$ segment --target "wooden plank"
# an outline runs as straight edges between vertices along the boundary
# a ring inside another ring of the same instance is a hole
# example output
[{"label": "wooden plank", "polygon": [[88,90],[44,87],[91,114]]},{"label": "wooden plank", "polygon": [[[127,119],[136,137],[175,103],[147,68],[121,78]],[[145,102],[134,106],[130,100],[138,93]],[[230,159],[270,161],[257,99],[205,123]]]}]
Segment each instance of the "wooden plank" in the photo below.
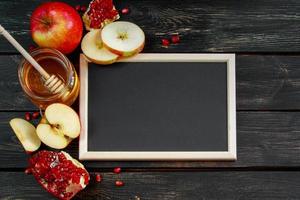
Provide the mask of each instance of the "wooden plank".
[{"label": "wooden plank", "polygon": [[[300,134],[299,130],[300,118],[300,112],[238,112],[237,117],[237,155],[238,157],[236,162],[205,162],[201,161],[187,162],[166,161],[154,162],[106,162],[94,161],[84,162],[85,166],[91,169],[106,168],[112,168],[118,166],[125,168],[179,168],[242,168],[255,167],[259,168],[266,167],[300,167],[300,161],[299,153],[300,145]],[[13,112],[7,113],[0,112],[0,131],[1,135],[0,146],[1,153],[0,158],[0,168],[25,168],[27,165],[27,157],[17,139],[8,125],[8,121],[14,117],[21,117],[25,114],[20,112],[16,113]],[[65,150],[78,159],[78,140],[71,143]]]},{"label": "wooden plank", "polygon": [[[194,0],[182,1],[170,0],[172,1],[150,0],[139,1],[129,0],[124,1],[114,1],[118,9],[129,6],[130,10],[130,14],[121,17],[121,20],[126,20],[134,22],[138,24],[144,29],[147,38],[145,52],[258,52],[298,52],[300,47],[300,38],[299,34],[300,28],[299,22],[300,2],[293,0],[275,1],[269,0],[253,1],[249,0],[243,1],[236,0],[222,1],[211,1],[207,0],[201,1]],[[2,0],[0,3],[0,17],[2,20],[2,25],[8,29],[26,48],[32,43],[31,37],[29,35],[29,21],[31,13],[43,0],[19,1]],[[161,47],[161,39],[175,32],[181,34],[181,42],[177,45],[172,45],[167,49]],[[0,52],[16,52],[2,37],[0,40]],[[77,0],[68,0],[67,2],[73,6],[79,3]],[[82,0],[79,4],[88,5],[89,0]]]},{"label": "wooden plank", "polygon": [[258,55],[241,55],[237,56],[236,65],[237,108],[239,110],[300,110],[300,92],[300,69],[299,67],[300,57],[295,55],[293,56]]},{"label": "wooden plank", "polygon": [[[205,171],[200,172],[137,172],[123,173],[119,176],[124,182],[126,185],[120,188],[114,186],[114,181],[118,179],[118,175],[110,173],[102,173],[104,180],[100,183],[95,182],[95,175],[92,173],[92,180],[89,186],[77,195],[75,199],[93,200],[98,199],[136,200],[140,199],[155,200],[164,200],[187,199],[191,200],[206,199],[298,199],[300,195],[300,186],[299,184],[300,172],[296,171],[235,171],[219,172],[213,171],[209,172]],[[0,181],[1,185],[0,194],[0,199],[22,199],[26,200],[45,199],[55,199],[41,188],[31,175],[27,175],[22,172],[0,172]]]},{"label": "wooden plank", "polygon": [[30,110],[37,109],[26,97],[22,90],[22,89],[19,83],[18,76],[18,70],[17,72],[18,65],[20,61],[21,56],[0,56],[0,67],[1,71],[0,76],[0,94],[1,98],[0,103],[0,110]]},{"label": "wooden plank", "polygon": [[[300,56],[253,55],[243,55],[245,54],[236,56],[236,66],[237,110],[291,110],[300,109],[300,97],[299,93],[300,89],[300,67],[299,69]],[[0,94],[1,98],[0,103],[0,111],[13,110],[24,110],[24,111],[37,109],[27,99],[23,93],[18,81],[17,70],[17,66],[20,61],[21,56],[14,56],[2,55],[0,58],[0,69],[2,70],[0,74]],[[76,66],[78,62],[77,59],[73,59]]]}]

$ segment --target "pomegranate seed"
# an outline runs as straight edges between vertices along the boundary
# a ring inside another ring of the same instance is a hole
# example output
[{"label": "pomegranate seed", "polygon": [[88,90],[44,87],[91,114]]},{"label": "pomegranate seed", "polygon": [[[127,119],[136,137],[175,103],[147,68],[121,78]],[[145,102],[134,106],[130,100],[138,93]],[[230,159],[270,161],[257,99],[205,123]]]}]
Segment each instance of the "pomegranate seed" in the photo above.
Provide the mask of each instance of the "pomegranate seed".
[{"label": "pomegranate seed", "polygon": [[76,11],[80,11],[81,10],[81,6],[80,5],[76,5],[75,7]]},{"label": "pomegranate seed", "polygon": [[33,120],[34,119],[37,119],[40,115],[40,113],[38,112],[34,112],[32,115]]},{"label": "pomegranate seed", "polygon": [[168,47],[170,45],[170,41],[167,39],[162,39],[162,44],[163,46]]},{"label": "pomegranate seed", "polygon": [[87,10],[86,6],[81,6],[81,9],[79,9],[83,12],[85,12]]},{"label": "pomegranate seed", "polygon": [[118,181],[115,181],[115,185],[118,187],[120,187],[124,186],[124,182],[120,180],[116,180]]},{"label": "pomegranate seed", "polygon": [[31,116],[29,112],[26,112],[25,114],[25,118],[28,122],[29,121],[31,120]]},{"label": "pomegranate seed", "polygon": [[36,46],[32,45],[30,45],[29,48],[29,52],[31,52],[36,49]]},{"label": "pomegranate seed", "polygon": [[32,172],[33,171],[29,168],[28,167],[25,171],[25,174],[31,174]]},{"label": "pomegranate seed", "polygon": [[115,167],[117,168],[114,168],[113,172],[114,170],[114,173],[118,174],[121,173],[121,168],[119,167]]},{"label": "pomegranate seed", "polygon": [[121,11],[122,14],[128,14],[129,12],[129,8],[123,8]]},{"label": "pomegranate seed", "polygon": [[176,44],[179,43],[180,39],[178,34],[176,35],[172,35],[171,39],[172,43]]},{"label": "pomegranate seed", "polygon": [[96,180],[97,182],[101,182],[102,180],[102,179],[101,175],[97,173],[96,176]]}]

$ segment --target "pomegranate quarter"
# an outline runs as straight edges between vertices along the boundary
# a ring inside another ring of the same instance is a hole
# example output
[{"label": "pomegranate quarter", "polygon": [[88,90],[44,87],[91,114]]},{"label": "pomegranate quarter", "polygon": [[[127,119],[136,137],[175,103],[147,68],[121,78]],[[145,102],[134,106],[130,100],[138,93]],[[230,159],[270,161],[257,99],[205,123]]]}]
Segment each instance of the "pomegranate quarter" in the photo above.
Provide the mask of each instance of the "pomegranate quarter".
[{"label": "pomegranate quarter", "polygon": [[84,22],[85,26],[87,30],[96,29],[100,29],[104,27],[107,24],[119,19],[119,15],[117,10],[116,10],[112,0],[93,0],[89,5],[88,9],[87,9],[82,18]]},{"label": "pomegranate quarter", "polygon": [[89,174],[82,164],[76,160],[71,157],[68,153],[64,152],[56,152],[43,150],[37,153],[29,159],[29,168],[25,171],[31,172],[37,181],[50,193],[56,197],[62,200],[68,200],[75,196],[78,192],[85,188],[89,182],[90,178]]}]

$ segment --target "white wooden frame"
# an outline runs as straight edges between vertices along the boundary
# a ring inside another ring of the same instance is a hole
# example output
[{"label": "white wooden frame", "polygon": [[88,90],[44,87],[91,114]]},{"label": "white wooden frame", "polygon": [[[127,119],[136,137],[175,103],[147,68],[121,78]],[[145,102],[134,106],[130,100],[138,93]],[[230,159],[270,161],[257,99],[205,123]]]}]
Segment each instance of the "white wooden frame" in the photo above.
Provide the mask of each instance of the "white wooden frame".
[{"label": "white wooden frame", "polygon": [[79,159],[84,160],[236,160],[236,103],[235,72],[235,54],[160,54],[149,54],[143,53],[131,58],[118,61],[119,62],[153,62],[157,61],[162,62],[227,62],[227,77],[228,117],[228,151],[194,151],[168,152],[170,151],[156,152],[145,151],[141,152],[129,151],[123,152],[115,151],[111,152],[107,151],[88,151],[88,100],[88,62],[89,62],[83,54],[80,57],[80,78],[81,82],[80,87],[80,117],[82,125],[82,128],[80,136],[79,149]]}]

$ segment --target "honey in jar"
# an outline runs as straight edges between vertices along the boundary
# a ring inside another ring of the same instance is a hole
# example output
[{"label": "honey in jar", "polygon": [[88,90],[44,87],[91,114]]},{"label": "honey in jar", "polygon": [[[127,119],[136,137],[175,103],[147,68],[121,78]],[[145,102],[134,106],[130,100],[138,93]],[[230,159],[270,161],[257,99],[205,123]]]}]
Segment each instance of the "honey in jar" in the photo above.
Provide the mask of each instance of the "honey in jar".
[{"label": "honey in jar", "polygon": [[75,69],[71,62],[68,59],[68,58],[58,51],[54,49],[46,48],[38,48],[31,52],[31,54],[36,61],[41,65],[48,74],[53,74],[60,78],[64,82],[65,86],[59,93],[54,94],[49,91],[45,85],[44,86],[45,81],[38,71],[29,63],[24,59],[20,62],[18,69],[19,80],[22,87],[25,93],[33,103],[41,109],[45,109],[49,105],[53,103],[63,103],[67,105],[71,105],[76,99],[79,93],[79,80]]}]

